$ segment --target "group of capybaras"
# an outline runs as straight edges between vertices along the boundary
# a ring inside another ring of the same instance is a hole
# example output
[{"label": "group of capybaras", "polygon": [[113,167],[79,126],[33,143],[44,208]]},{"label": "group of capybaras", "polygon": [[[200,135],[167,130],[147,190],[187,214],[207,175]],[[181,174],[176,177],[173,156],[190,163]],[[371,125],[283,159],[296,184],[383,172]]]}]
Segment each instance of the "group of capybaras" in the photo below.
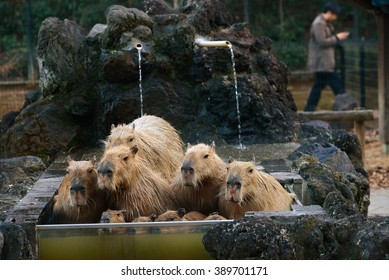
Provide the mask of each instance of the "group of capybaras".
[{"label": "group of capybaras", "polygon": [[105,150],[99,162],[94,158],[89,161],[75,161],[68,157],[69,165],[65,176],[53,198],[51,223],[71,223],[121,222],[186,221],[198,220],[241,219],[247,211],[274,211],[289,210],[294,201],[294,195],[287,192],[274,177],[267,173],[258,170],[253,162],[234,161],[232,158],[225,162],[217,155],[214,142],[209,145],[201,143],[195,145],[187,144],[185,152],[183,143],[175,128],[162,118],[150,114],[136,119],[129,124],[112,125],[110,134],[104,142]]}]

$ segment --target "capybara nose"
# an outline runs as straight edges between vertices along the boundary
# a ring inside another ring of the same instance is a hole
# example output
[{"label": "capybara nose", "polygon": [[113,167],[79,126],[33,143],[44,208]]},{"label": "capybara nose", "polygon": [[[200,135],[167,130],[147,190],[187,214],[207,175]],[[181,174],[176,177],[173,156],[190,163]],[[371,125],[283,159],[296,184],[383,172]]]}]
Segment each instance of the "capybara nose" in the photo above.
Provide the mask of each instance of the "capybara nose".
[{"label": "capybara nose", "polygon": [[235,188],[239,189],[241,188],[241,184],[240,180],[236,177],[230,177],[227,182],[227,186],[228,188],[237,187]]},{"label": "capybara nose", "polygon": [[193,173],[194,171],[194,169],[191,162],[189,161],[184,161],[184,162],[181,168],[181,172],[185,173],[190,172],[188,173]]},{"label": "capybara nose", "polygon": [[113,171],[111,167],[108,163],[104,163],[99,166],[98,171],[99,176],[105,176],[112,177],[113,173]]},{"label": "capybara nose", "polygon": [[110,223],[110,219],[106,217],[100,219],[100,223]]},{"label": "capybara nose", "polygon": [[85,190],[84,186],[81,182],[77,182],[77,183],[71,185],[70,187],[70,191],[73,192],[80,192]]}]

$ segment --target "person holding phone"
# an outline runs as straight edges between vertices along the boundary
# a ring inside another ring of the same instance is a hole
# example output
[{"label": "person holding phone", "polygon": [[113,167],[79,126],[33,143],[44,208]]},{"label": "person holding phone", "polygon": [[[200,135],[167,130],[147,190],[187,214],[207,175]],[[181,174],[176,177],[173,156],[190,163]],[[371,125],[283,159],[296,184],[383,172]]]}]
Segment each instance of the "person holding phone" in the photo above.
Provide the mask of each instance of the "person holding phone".
[{"label": "person holding phone", "polygon": [[339,42],[348,38],[350,32],[345,32],[335,33],[332,22],[336,20],[341,8],[336,3],[326,3],[323,8],[322,12],[313,20],[310,30],[310,37],[308,47],[308,71],[313,72],[315,75],[314,83],[307,101],[304,111],[315,111],[321,95],[321,91],[329,84],[335,95],[345,93],[344,88],[339,76],[335,71],[335,47]]}]

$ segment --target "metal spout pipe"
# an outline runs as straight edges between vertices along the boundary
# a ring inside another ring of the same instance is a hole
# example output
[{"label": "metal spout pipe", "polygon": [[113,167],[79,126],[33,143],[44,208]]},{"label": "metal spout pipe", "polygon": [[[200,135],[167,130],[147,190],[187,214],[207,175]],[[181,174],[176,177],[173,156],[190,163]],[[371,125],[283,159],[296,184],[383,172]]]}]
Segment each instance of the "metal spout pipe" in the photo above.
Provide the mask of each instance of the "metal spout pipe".
[{"label": "metal spout pipe", "polygon": [[196,38],[194,44],[200,47],[231,47],[231,43],[228,41],[211,41],[201,38]]},{"label": "metal spout pipe", "polygon": [[141,43],[137,43],[135,47],[136,47],[137,50],[142,50],[143,46]]}]

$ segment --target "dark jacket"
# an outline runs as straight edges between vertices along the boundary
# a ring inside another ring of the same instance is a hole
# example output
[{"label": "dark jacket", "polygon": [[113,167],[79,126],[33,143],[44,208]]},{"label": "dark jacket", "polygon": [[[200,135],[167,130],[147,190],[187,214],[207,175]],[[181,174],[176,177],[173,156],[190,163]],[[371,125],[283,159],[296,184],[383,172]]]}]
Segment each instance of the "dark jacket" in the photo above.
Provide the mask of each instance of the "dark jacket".
[{"label": "dark jacket", "polygon": [[310,32],[310,36],[308,48],[308,71],[313,72],[334,72],[335,68],[335,45],[339,42],[334,33],[334,29],[333,25],[325,20],[321,13],[314,20],[311,25]]}]

